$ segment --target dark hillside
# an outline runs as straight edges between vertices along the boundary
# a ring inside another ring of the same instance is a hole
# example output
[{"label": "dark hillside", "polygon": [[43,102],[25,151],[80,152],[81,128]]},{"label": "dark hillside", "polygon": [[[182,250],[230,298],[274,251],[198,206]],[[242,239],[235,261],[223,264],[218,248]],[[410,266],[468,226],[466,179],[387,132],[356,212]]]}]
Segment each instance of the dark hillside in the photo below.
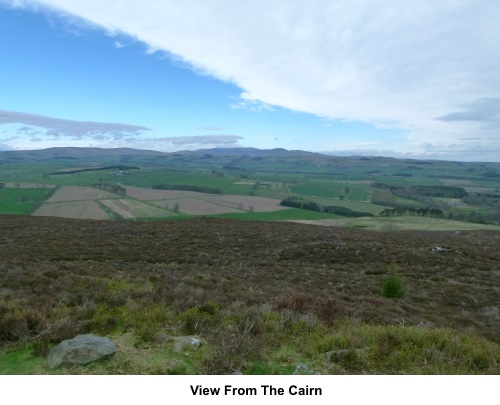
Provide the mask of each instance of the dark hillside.
[{"label": "dark hillside", "polygon": [[[93,298],[103,286],[103,279],[150,280],[153,284],[152,298],[177,305],[188,306],[201,305],[210,299],[223,307],[238,300],[248,304],[267,303],[274,307],[285,307],[312,312],[328,323],[335,317],[350,316],[366,322],[382,324],[404,322],[408,324],[426,323],[472,331],[499,342],[500,321],[498,317],[500,274],[500,232],[407,232],[385,233],[274,222],[242,222],[227,220],[203,219],[154,223],[138,222],[101,222],[44,218],[1,216],[0,221],[0,281],[6,298],[22,302],[35,310],[44,305],[52,308],[64,301],[76,304]],[[407,284],[407,296],[400,300],[389,300],[376,295],[391,263],[395,263]],[[450,250],[444,254],[431,253],[433,245],[445,245]]]}]

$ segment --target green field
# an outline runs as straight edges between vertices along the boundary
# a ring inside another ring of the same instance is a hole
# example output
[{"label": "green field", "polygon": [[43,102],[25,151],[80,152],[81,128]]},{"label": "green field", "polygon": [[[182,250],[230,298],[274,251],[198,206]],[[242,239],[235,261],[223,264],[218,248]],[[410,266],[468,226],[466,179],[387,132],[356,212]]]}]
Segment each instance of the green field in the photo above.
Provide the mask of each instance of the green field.
[{"label": "green field", "polygon": [[[3,160],[0,152],[0,183],[6,183],[11,187],[0,201],[0,213],[31,213],[44,198],[45,191],[31,191],[38,195],[26,196],[22,202],[17,191],[12,191],[15,185],[24,184],[88,186],[92,187],[97,184],[132,186],[148,188],[158,185],[201,187],[217,189],[226,195],[254,196],[282,200],[291,196],[325,206],[334,205],[377,215],[386,208],[401,206],[425,207],[430,204],[442,210],[452,218],[459,218],[479,222],[500,223],[500,209],[496,209],[492,201],[481,204],[482,199],[477,198],[478,203],[465,208],[459,204],[455,207],[448,205],[449,200],[439,197],[433,198],[412,195],[411,199],[398,196],[396,191],[391,193],[390,188],[404,188],[408,191],[414,185],[439,186],[443,187],[466,184],[469,193],[500,195],[500,163],[469,163],[438,161],[423,161],[386,158],[335,157],[322,155],[296,156],[248,156],[235,154],[224,156],[186,152],[151,156],[131,153],[125,156],[105,157],[86,155],[82,148],[77,155],[61,157],[61,151],[56,157],[34,160],[35,153],[9,155]],[[288,218],[286,213],[240,213],[232,215],[243,218]],[[135,168],[124,171],[119,177],[109,167],[124,164]],[[375,199],[375,194],[384,187],[388,198]],[[86,169],[78,173],[56,174],[71,169]],[[308,219],[313,214],[302,212],[300,216]],[[469,212],[478,212],[479,217],[470,216]],[[372,204],[372,197],[378,204]],[[100,167],[109,169],[93,170]]]},{"label": "green field", "polygon": [[0,213],[5,214],[29,214],[41,204],[50,194],[53,191],[49,189],[39,189],[3,188],[0,191]]},{"label": "green field", "polygon": [[320,220],[304,221],[315,225],[334,226],[338,226],[350,228],[361,228],[369,230],[385,231],[388,232],[408,230],[415,231],[456,231],[499,230],[498,226],[483,224],[479,224],[459,221],[419,217],[395,217],[391,218],[377,217],[371,218],[366,217],[362,218],[343,218]]},{"label": "green field", "polygon": [[337,215],[322,213],[300,209],[290,209],[272,212],[252,213],[246,213],[222,214],[213,217],[243,220],[264,220],[269,221],[282,220],[298,220],[302,219],[307,220],[313,220],[337,218],[339,217]]},{"label": "green field", "polygon": [[352,201],[365,202],[369,203],[371,200],[372,195],[373,191],[368,191],[356,189],[355,190],[351,190],[345,197],[346,200]]},{"label": "green field", "polygon": [[335,198],[339,198],[344,188],[336,183],[329,183],[309,182],[299,185],[295,185],[290,188],[291,192],[302,196],[313,197]]}]

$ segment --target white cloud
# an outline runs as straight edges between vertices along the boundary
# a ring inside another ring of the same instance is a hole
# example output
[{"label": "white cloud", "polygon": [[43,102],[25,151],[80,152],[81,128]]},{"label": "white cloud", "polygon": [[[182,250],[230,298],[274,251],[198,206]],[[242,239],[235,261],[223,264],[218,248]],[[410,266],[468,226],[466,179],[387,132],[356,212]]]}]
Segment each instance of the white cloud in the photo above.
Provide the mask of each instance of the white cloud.
[{"label": "white cloud", "polygon": [[146,139],[143,141],[151,141],[171,143],[173,145],[191,145],[195,144],[199,145],[214,144],[220,145],[225,144],[231,145],[237,143],[239,139],[243,139],[243,137],[235,135],[228,135],[216,134],[214,135],[209,135],[187,136],[170,137],[158,138]]},{"label": "white cloud", "polygon": [[[232,147],[239,146],[238,142],[244,138],[238,135],[222,134],[215,134],[188,136],[176,136],[149,138],[144,136],[144,132],[150,129],[140,126],[127,124],[74,121],[32,114],[0,110],[0,126],[8,129],[7,134],[15,131],[16,135],[5,138],[0,138],[0,150],[26,149],[67,146],[69,138],[72,146],[87,147],[97,143],[102,147],[128,147],[142,149],[151,149],[163,151],[174,151],[180,148],[192,150],[200,148],[223,147]],[[221,130],[216,127],[203,127],[204,130]],[[15,143],[15,148],[11,145]]]},{"label": "white cloud", "polygon": [[133,144],[131,147],[142,149],[152,148],[156,150],[167,151],[175,151],[180,149],[195,150],[201,148],[232,147],[239,147],[238,141],[244,139],[243,137],[236,135],[215,134],[213,135],[181,136],[143,139],[131,139],[127,141]]},{"label": "white cloud", "polygon": [[8,151],[13,150],[15,149],[11,146],[7,144],[1,143],[0,144],[0,151]]},{"label": "white cloud", "polygon": [[0,110],[0,125],[17,126],[16,133],[20,135],[46,135],[54,137],[67,136],[80,140],[84,138],[101,137],[112,139],[120,139],[124,136],[137,135],[150,129],[140,126],[127,124],[80,121],[62,119],[39,115],[28,113]]},{"label": "white cloud", "polygon": [[233,105],[240,107],[278,106],[327,118],[369,122],[375,126],[407,129],[412,149],[426,152],[431,149],[449,148],[457,138],[480,137],[484,148],[498,147],[498,143],[487,140],[500,138],[500,123],[457,120],[465,106],[479,117],[477,108],[487,105],[480,100],[500,100],[500,53],[497,46],[500,33],[500,3],[496,0],[404,0],[254,0],[250,1],[210,0],[163,1],[159,0],[122,0],[118,2],[104,2],[100,0],[64,0],[20,1],[14,3],[45,5],[79,16],[112,32],[128,34],[146,43],[149,49],[166,51],[188,64],[195,70],[236,84],[242,89],[240,102]]}]

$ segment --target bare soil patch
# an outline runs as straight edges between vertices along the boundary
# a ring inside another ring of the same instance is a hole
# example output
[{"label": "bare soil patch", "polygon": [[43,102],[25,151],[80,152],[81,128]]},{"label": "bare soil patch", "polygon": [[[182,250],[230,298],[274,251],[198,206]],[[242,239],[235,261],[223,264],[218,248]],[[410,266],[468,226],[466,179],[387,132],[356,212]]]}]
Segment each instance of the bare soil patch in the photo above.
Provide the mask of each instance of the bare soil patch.
[{"label": "bare soil patch", "polygon": [[165,208],[168,204],[168,209],[172,210],[176,204],[178,204],[180,212],[190,215],[211,215],[242,212],[243,211],[223,205],[213,203],[205,200],[206,199],[190,198],[177,198],[175,199],[171,199],[158,201],[156,200],[150,202],[154,204]]},{"label": "bare soil patch", "polygon": [[166,217],[174,214],[170,212],[142,202],[133,199],[123,198],[125,199],[102,200],[101,203],[105,205],[120,216],[124,218],[136,218],[159,217]]},{"label": "bare soil patch", "polygon": [[191,191],[173,190],[158,190],[127,186],[126,191],[127,195],[140,200],[147,200],[151,201],[185,197],[198,197],[205,194]]},{"label": "bare soil patch", "polygon": [[386,231],[391,230],[395,231],[399,230],[414,231],[470,231],[485,230],[500,231],[500,227],[492,225],[471,223],[466,222],[431,218],[411,217],[385,218],[362,217],[358,218],[344,218],[332,219],[310,220],[299,220],[287,221],[306,224],[336,227],[343,226],[341,227],[363,228],[373,230],[379,230]]},{"label": "bare soil patch", "polygon": [[115,194],[110,193],[106,191],[91,188],[87,187],[71,186],[65,186],[57,190],[55,194],[47,201],[50,203],[56,202],[71,201],[78,201],[93,200],[105,198],[115,198],[119,197]]},{"label": "bare soil patch", "polygon": [[67,218],[85,219],[106,220],[110,219],[107,213],[94,201],[65,201],[67,202],[46,203],[39,208],[33,215],[36,216],[49,216]]},{"label": "bare soil patch", "polygon": [[239,209],[248,210],[251,206],[255,212],[271,212],[286,209],[289,207],[279,206],[281,200],[250,196],[226,195],[219,196],[215,195],[213,196],[209,196],[203,197],[203,200]]},{"label": "bare soil patch", "polygon": [[127,195],[131,197],[150,202],[162,208],[168,205],[171,210],[176,203],[180,205],[179,211],[189,215],[211,215],[227,213],[233,213],[252,210],[255,212],[270,212],[289,208],[279,206],[280,200],[274,199],[250,196],[228,195],[218,195],[187,191],[169,190],[156,190],[133,187],[127,187]]}]

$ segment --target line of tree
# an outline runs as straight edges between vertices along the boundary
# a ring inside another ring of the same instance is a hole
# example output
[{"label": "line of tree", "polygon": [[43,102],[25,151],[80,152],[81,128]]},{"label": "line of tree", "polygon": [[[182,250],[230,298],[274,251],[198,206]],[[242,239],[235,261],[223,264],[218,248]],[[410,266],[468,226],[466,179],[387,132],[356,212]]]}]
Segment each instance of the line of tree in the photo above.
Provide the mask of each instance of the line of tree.
[{"label": "line of tree", "polygon": [[427,205],[434,205],[429,201],[432,197],[455,198],[461,198],[467,196],[467,192],[463,188],[459,187],[439,186],[410,186],[412,187],[397,188],[392,190],[392,193],[404,198],[416,200],[424,203]]},{"label": "line of tree", "polygon": [[126,195],[126,188],[123,187],[117,184],[101,183],[96,183],[92,185],[92,187],[100,189],[119,194]]},{"label": "line of tree", "polygon": [[500,195],[491,194],[483,193],[469,193],[466,197],[462,198],[462,202],[469,205],[478,206],[484,207],[492,209],[500,210]]},{"label": "line of tree", "polygon": [[394,185],[378,182],[372,182],[371,185],[373,187],[381,189],[387,189],[392,191],[396,189],[401,188],[400,186]]},{"label": "line of tree", "polygon": [[418,185],[417,186],[405,187],[372,181],[371,186],[383,190],[389,190],[395,194],[399,195],[406,198],[414,198],[419,196],[453,198],[461,198],[467,196],[467,192],[462,187],[444,186]]},{"label": "line of tree", "polygon": [[281,206],[303,209],[317,212],[321,212],[323,210],[322,209],[317,203],[310,201],[303,200],[295,197],[286,197],[288,198],[282,200],[280,203]]},{"label": "line of tree", "polygon": [[466,196],[467,192],[462,187],[442,186],[412,186],[411,188],[412,192],[418,193],[424,196],[440,197],[449,198],[461,198]]},{"label": "line of tree", "polygon": [[473,223],[489,224],[493,224],[500,225],[500,210],[490,210],[486,212],[481,212],[477,210],[466,212],[461,211],[457,210],[450,210],[447,214],[446,218],[449,219],[468,222]]},{"label": "line of tree", "polygon": [[97,171],[113,169],[125,171],[125,170],[140,169],[139,167],[122,165],[116,165],[114,166],[109,166],[90,168],[86,168],[70,170],[62,171],[51,172],[50,175],[56,175],[73,174],[82,172],[93,171]]},{"label": "line of tree", "polygon": [[347,195],[348,193],[349,195],[350,189],[349,187],[345,187],[340,194],[338,198],[341,200],[343,200]]},{"label": "line of tree", "polygon": [[442,210],[430,207],[421,208],[411,207],[407,207],[403,208],[386,209],[380,212],[379,216],[383,217],[406,216],[417,216],[422,217],[441,218],[445,218],[444,213]]},{"label": "line of tree", "polygon": [[488,171],[484,173],[481,175],[484,177],[496,178],[500,177],[500,174],[495,171]]},{"label": "line of tree", "polygon": [[427,175],[425,176],[429,178],[446,179],[464,180],[479,181],[484,181],[484,177],[463,176],[453,175]]},{"label": "line of tree", "polygon": [[[57,187],[46,189],[47,191],[45,195],[41,198],[36,198],[35,202],[27,213],[32,214],[52,196],[58,190],[59,190],[60,186],[57,186]],[[20,201],[29,201],[29,197],[28,199],[23,198],[23,196],[21,196]]]},{"label": "line of tree", "polygon": [[324,207],[323,208],[323,212],[326,213],[336,214],[337,215],[349,217],[371,217],[374,215],[371,213],[367,212],[355,211],[351,209],[345,207],[335,206],[326,206]]},{"label": "line of tree", "polygon": [[342,216],[353,217],[361,217],[372,216],[374,215],[368,212],[363,212],[355,211],[351,209],[345,207],[333,206],[322,206],[312,201],[308,201],[300,199],[296,197],[288,197],[281,201],[279,205],[289,207],[303,209],[318,212],[329,213]]},{"label": "line of tree", "polygon": [[190,191],[206,193],[211,194],[223,194],[222,189],[218,188],[204,186],[186,185],[161,184],[156,184],[152,186],[153,189],[164,190],[173,190]]}]

